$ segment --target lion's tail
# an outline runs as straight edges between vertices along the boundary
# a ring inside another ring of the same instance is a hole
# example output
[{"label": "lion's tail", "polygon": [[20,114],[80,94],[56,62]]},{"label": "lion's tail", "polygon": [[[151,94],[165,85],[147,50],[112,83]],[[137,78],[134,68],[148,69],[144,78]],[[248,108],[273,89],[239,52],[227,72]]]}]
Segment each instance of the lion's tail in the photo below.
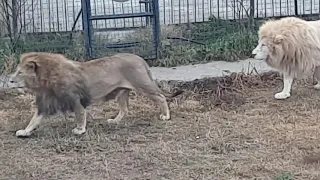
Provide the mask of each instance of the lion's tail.
[{"label": "lion's tail", "polygon": [[[169,93],[165,92],[162,90],[156,85],[157,88],[159,92],[163,94],[164,96],[168,98],[172,98],[177,96],[183,93],[185,91],[181,90],[177,90],[177,91],[173,93]],[[152,74],[149,67],[147,63],[145,61],[145,67],[149,77],[154,83],[156,83],[153,78]]]}]

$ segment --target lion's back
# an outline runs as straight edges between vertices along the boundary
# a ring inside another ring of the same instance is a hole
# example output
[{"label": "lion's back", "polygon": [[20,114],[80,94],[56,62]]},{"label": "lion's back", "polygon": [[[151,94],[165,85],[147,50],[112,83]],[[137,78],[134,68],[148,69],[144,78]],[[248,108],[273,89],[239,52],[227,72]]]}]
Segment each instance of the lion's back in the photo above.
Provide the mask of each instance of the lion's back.
[{"label": "lion's back", "polygon": [[103,67],[107,68],[112,66],[113,68],[118,67],[131,65],[129,66],[148,66],[144,59],[141,57],[137,55],[129,53],[119,53],[114,55],[100,58],[85,62],[84,65],[86,66],[99,67]]},{"label": "lion's back", "polygon": [[141,57],[137,55],[128,53],[120,53],[118,54],[97,59],[83,63],[80,67],[87,76],[96,78],[89,78],[93,81],[121,81],[129,80],[133,77],[138,79],[151,77],[149,67],[145,60]]}]

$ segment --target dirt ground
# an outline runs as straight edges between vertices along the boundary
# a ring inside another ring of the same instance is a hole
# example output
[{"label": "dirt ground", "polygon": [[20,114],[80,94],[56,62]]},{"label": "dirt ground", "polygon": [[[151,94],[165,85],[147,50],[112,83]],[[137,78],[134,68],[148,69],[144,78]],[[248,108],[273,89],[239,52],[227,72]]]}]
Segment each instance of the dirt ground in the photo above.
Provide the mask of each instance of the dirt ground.
[{"label": "dirt ground", "polygon": [[130,114],[118,125],[108,124],[105,119],[115,116],[118,112],[117,105],[112,101],[102,105],[93,105],[90,109],[90,113],[93,117],[88,120],[87,133],[81,136],[75,136],[70,132],[75,125],[71,114],[67,116],[61,115],[46,119],[30,138],[18,138],[14,135],[16,131],[25,127],[32,115],[31,98],[27,96],[21,96],[11,92],[3,92],[0,99],[0,179],[77,179],[86,180],[90,179],[131,180],[145,179],[158,180],[201,180],[273,179],[282,180],[296,179],[313,180],[320,179],[319,163],[306,164],[303,159],[306,155],[320,152],[320,123],[319,119],[320,93],[312,88],[312,80],[295,82],[293,89],[292,98],[283,101],[273,99],[274,94],[283,88],[281,79],[276,73],[268,73],[262,76],[249,76],[241,74],[236,74],[223,78],[210,78],[188,82],[176,82],[160,83],[161,87],[167,90],[171,90],[175,87],[180,87],[187,91],[183,94],[169,101],[173,119],[166,121],[159,120],[159,108],[150,101],[142,96],[133,94],[130,101]]}]

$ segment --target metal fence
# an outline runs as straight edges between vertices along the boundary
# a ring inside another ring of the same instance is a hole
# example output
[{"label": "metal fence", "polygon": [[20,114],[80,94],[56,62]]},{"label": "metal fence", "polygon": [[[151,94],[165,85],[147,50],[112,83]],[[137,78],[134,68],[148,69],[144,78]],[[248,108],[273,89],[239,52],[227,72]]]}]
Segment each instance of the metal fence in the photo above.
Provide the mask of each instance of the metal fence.
[{"label": "metal fence", "polygon": [[[242,36],[237,32],[242,28],[236,28],[237,24],[232,24],[220,21],[215,24],[192,27],[196,24],[206,24],[213,17],[222,20],[231,20],[248,19],[248,16],[255,18],[281,17],[295,15],[320,15],[320,4],[319,0],[159,0],[159,19],[161,27],[161,38],[158,38],[161,45],[165,47],[161,53],[176,57],[179,56],[181,60],[186,59],[185,55],[191,60],[197,57],[207,59],[207,54],[227,54],[221,51],[221,46],[226,46],[225,41],[229,41],[228,48],[233,48],[233,51],[241,52],[240,47],[249,51],[252,46],[244,46],[249,41],[256,42],[249,36],[243,36],[244,38],[236,42],[234,37]],[[73,53],[77,55],[81,54],[86,48],[84,41],[88,35],[82,34],[85,21],[82,18],[82,0],[2,0],[0,8],[0,35],[6,34],[10,36],[10,31],[20,32],[25,35],[23,44],[18,45],[25,51],[52,51]],[[150,42],[154,40],[152,30],[148,29],[151,22],[149,17],[131,17],[127,18],[119,18],[101,19],[92,21],[92,25],[94,34],[92,38],[94,42],[96,49],[100,49],[102,55],[115,52],[131,52],[144,55],[152,51],[148,48],[153,46]],[[131,14],[135,14],[143,12],[149,12],[151,7],[148,3],[151,0],[91,0],[91,16],[97,16]],[[197,45],[210,44],[209,51],[208,47],[188,50],[185,42]],[[122,49],[119,44],[127,43],[129,41],[134,42]],[[175,42],[167,40],[178,39],[182,42],[180,46]],[[77,35],[72,37],[73,43],[69,38],[70,31]],[[144,41],[139,46],[133,47],[137,41]],[[179,28],[171,26],[167,25],[179,25]],[[189,55],[189,53],[193,53],[197,51],[196,55]],[[210,48],[216,49],[211,53]],[[185,25],[190,25],[186,30]],[[117,43],[116,47],[112,44]],[[202,55],[197,54],[199,51]],[[219,58],[227,58],[224,56]]]},{"label": "metal fence", "polygon": [[[320,13],[320,4],[318,0],[159,0],[160,14],[160,24],[178,24],[194,22],[203,22],[207,21],[211,15],[222,19],[234,19],[245,18],[248,16],[250,5],[254,5],[254,16],[255,18],[297,15],[315,14]],[[40,32],[58,32],[71,31],[74,24],[81,9],[81,0],[20,0],[19,3],[21,7],[19,10],[19,22],[23,28],[23,32],[29,33]],[[129,0],[125,2],[118,2],[111,0],[91,0],[92,15],[104,15],[130,13],[144,12],[147,8],[142,0]],[[102,21],[98,21],[93,24],[94,28],[103,30],[108,29],[116,29],[145,26],[147,22],[144,18],[129,18],[125,19],[115,19]],[[83,30],[81,15],[73,30]]]}]

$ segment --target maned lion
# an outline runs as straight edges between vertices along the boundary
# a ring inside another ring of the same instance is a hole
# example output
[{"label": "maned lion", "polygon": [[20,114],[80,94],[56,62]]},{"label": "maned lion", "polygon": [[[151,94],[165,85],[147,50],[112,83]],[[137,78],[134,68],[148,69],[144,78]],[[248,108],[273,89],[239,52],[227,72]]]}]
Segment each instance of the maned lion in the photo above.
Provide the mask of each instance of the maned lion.
[{"label": "maned lion", "polygon": [[184,91],[179,91],[173,94],[163,93],[158,87],[152,78],[149,67],[143,58],[133,54],[125,53],[85,62],[78,62],[69,60],[64,56],[59,54],[40,52],[30,52],[22,55],[16,71],[10,78],[10,82],[22,84],[20,88],[26,88],[32,92],[36,97],[36,111],[28,125],[25,129],[16,132],[16,136],[29,136],[44,117],[56,114],[58,111],[65,112],[74,112],[77,125],[72,132],[78,135],[82,134],[86,132],[86,107],[90,105],[93,101],[116,99],[120,110],[117,116],[113,119],[109,119],[108,122],[113,123],[118,123],[128,113],[128,106],[129,92],[133,90],[140,92],[150,98],[160,106],[162,113],[159,117],[163,120],[170,120],[170,113],[166,97],[175,97]]},{"label": "maned lion", "polygon": [[277,99],[285,99],[291,96],[292,83],[294,78],[303,78],[313,75],[317,78],[317,85],[314,86],[315,89],[320,89],[320,20],[316,21],[307,21],[293,17],[287,17],[279,20],[268,20],[261,26],[258,33],[259,35],[259,43],[252,52],[252,56],[256,59],[265,60],[268,65],[283,74],[283,90],[273,96]]}]

